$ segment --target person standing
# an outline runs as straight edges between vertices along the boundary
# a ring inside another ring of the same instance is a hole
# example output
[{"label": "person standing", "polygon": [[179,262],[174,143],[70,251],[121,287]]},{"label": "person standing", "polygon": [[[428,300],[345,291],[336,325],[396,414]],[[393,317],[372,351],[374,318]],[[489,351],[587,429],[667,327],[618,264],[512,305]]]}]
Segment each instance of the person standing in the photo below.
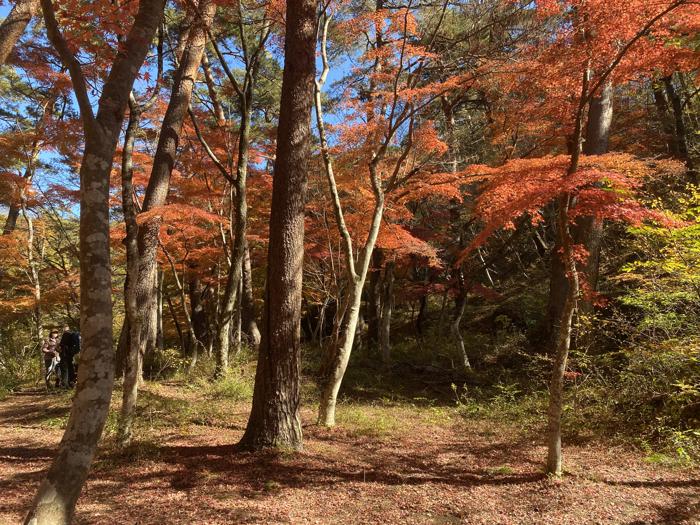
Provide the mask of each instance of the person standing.
[{"label": "person standing", "polygon": [[[57,365],[54,360],[60,359],[58,348],[58,337],[59,333],[58,330],[52,330],[49,335],[48,339],[44,341],[41,349],[44,362],[45,379],[48,387],[48,378],[49,374]],[[60,384],[60,374],[57,374],[55,386],[58,387]]]},{"label": "person standing", "polygon": [[61,377],[61,383],[63,387],[68,388],[72,387],[75,383],[76,377],[76,372],[74,362],[74,357],[80,350],[80,336],[78,332],[73,332],[66,324],[59,345]]}]

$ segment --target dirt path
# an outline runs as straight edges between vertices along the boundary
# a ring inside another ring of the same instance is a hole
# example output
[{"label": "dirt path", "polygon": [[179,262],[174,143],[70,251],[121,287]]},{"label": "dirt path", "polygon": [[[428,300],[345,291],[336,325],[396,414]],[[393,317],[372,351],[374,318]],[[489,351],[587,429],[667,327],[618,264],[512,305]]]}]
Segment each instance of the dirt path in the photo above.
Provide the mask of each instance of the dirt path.
[{"label": "dirt path", "polygon": [[[175,424],[155,425],[159,408],[150,407],[151,426],[143,429],[143,440],[126,453],[115,453],[107,440],[79,502],[76,524],[303,524],[580,524],[609,523],[622,524],[671,523],[700,524],[700,473],[696,470],[661,468],[628,451],[591,446],[567,446],[565,460],[570,474],[562,481],[550,481],[540,474],[544,448],[511,430],[497,429],[485,421],[465,422],[460,418],[417,413],[401,408],[397,425],[381,426],[383,414],[368,416],[365,426],[349,425],[329,431],[310,424],[305,427],[305,451],[300,454],[240,454],[230,448],[240,436],[246,419],[246,405],[226,405],[226,413],[212,424],[188,392],[173,389],[165,392],[172,403],[187,410],[186,418]],[[25,393],[0,401],[0,524],[18,523],[61,438],[68,398]],[[313,412],[304,412],[305,423],[313,421]]]}]

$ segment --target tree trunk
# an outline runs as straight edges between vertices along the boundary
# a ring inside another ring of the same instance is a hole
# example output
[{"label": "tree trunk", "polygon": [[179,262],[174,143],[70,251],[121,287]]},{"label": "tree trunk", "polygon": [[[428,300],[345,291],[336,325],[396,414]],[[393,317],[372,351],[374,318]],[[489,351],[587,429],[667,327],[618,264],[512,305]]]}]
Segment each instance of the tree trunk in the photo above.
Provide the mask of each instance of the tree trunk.
[{"label": "tree trunk", "polygon": [[163,296],[164,272],[159,270],[157,281],[157,297],[156,328],[157,326],[156,335],[156,351],[162,352],[164,348],[163,318]]},{"label": "tree trunk", "polygon": [[21,37],[32,18],[37,14],[40,9],[40,0],[17,0],[10,12],[0,25],[0,65],[5,64],[16,43]]},{"label": "tree trunk", "polygon": [[558,321],[555,326],[556,342],[552,373],[549,389],[548,424],[548,454],[546,468],[547,473],[556,476],[562,476],[561,421],[563,410],[563,385],[571,338],[572,328],[572,322],[579,290],[578,274],[573,252],[568,224],[568,214],[570,207],[570,197],[566,195],[560,199],[559,210],[559,244],[562,248],[561,259],[568,279],[567,294]]},{"label": "tree trunk", "polygon": [[[152,354],[155,350],[157,339],[158,312],[157,297],[157,264],[156,257],[159,241],[160,217],[153,217],[139,225],[137,242],[134,248],[139,251],[134,257],[138,262],[138,268],[131,271],[137,276],[134,280],[131,299],[135,320],[130,322],[130,346],[124,381],[124,393],[119,426],[119,442],[125,446],[132,438],[132,422],[138,394],[138,385],[141,380],[144,356]],[[199,7],[203,17],[192,22],[173,82],[170,101],[163,119],[152,169],[142,207],[142,213],[165,204],[169,188],[170,178],[178,148],[180,132],[189,107],[192,91],[206,42],[206,26],[211,23],[216,8],[214,3],[207,0],[200,0]]]},{"label": "tree trunk", "polygon": [[274,168],[265,302],[252,409],[246,430],[240,444],[242,448],[255,449],[283,447],[298,449],[302,448],[302,432],[299,411],[300,329],[305,206],[307,174],[307,161],[310,156],[310,122],[315,72],[316,28],[316,2],[311,0],[287,0],[287,12],[284,68],[277,139],[277,149]]},{"label": "tree trunk", "polygon": [[128,445],[131,439],[134,408],[137,400],[138,384],[142,371],[143,355],[138,341],[143,321],[142,311],[138,308],[137,295],[137,285],[139,261],[138,244],[138,225],[136,219],[136,208],[134,202],[132,181],[133,177],[133,149],[141,115],[140,110],[131,98],[129,119],[126,130],[122,155],[121,181],[122,185],[122,208],[126,232],[124,242],[126,249],[126,275],[124,291],[125,311],[125,320],[122,328],[128,330],[125,347],[126,351],[119,364],[123,371],[123,384],[122,401],[117,430],[117,441],[121,447]]},{"label": "tree trunk", "polygon": [[122,326],[117,344],[117,347],[115,355],[115,377],[119,378],[123,377],[126,364],[126,359],[129,349],[129,327],[128,318],[125,317]]},{"label": "tree trunk", "polygon": [[257,350],[260,344],[260,332],[257,325],[257,318],[255,306],[253,289],[251,260],[249,247],[246,240],[244,263],[242,269],[242,285],[241,308],[241,320],[243,333],[246,335],[246,340],[253,348]]},{"label": "tree trunk", "polygon": [[384,273],[382,287],[382,303],[380,329],[380,350],[383,366],[388,367],[391,362],[391,347],[390,338],[391,322],[394,299],[393,300],[394,277],[394,269],[395,263],[391,261],[386,263]]},{"label": "tree trunk", "polygon": [[670,102],[673,115],[675,142],[678,147],[678,159],[682,161],[686,164],[688,181],[693,184],[697,184],[698,180],[698,174],[692,158],[689,153],[687,131],[684,120],[683,111],[683,104],[680,97],[677,92],[673,82],[673,75],[662,78],[666,93]]},{"label": "tree trunk", "polygon": [[[608,149],[610,128],[613,115],[613,86],[608,82],[603,88],[600,96],[595,97],[590,101],[585,141],[582,152],[587,155],[601,155],[607,153]],[[593,292],[597,287],[601,248],[603,236],[603,222],[592,217],[580,217],[571,229],[573,243],[583,245],[589,253],[586,263],[578,267],[588,288]],[[563,309],[568,295],[569,280],[567,276],[566,263],[561,257],[552,256],[551,263],[550,289],[547,316],[548,334],[546,338],[550,347],[557,347],[560,335],[554,327],[564,315]],[[580,310],[582,314],[590,315],[593,311],[593,305],[589,295],[581,300]],[[560,252],[560,246],[555,244],[554,254]]]},{"label": "tree trunk", "polygon": [[[471,366],[466,349],[460,326],[463,317],[467,302],[467,292],[462,282],[460,282],[460,286],[459,293],[455,300],[455,308],[454,313],[450,327],[451,333],[457,345],[462,362],[463,370],[468,373],[471,369]],[[464,279],[460,276],[460,281]]]},{"label": "tree trunk", "polygon": [[[191,315],[192,329],[194,334],[194,338],[206,346],[211,338],[211,335],[208,328],[209,324],[207,320],[208,311],[204,302],[204,293],[205,289],[198,275],[192,269],[188,279],[188,292],[191,310]],[[196,341],[192,341],[192,344],[196,345]]]},{"label": "tree trunk", "polygon": [[[384,208],[384,195],[381,189],[376,163],[370,163],[369,167],[375,195],[375,206],[368,236],[357,263],[357,273],[348,269],[349,276],[347,297],[344,307],[340,312],[343,317],[339,341],[331,348],[330,365],[322,381],[322,392],[319,407],[318,423],[329,427],[335,425],[335,413],[337,402],[337,398],[352,350],[358,324],[362,294],[379,231]],[[352,251],[345,256],[352,259]],[[337,190],[334,195],[337,203]]]},{"label": "tree trunk", "polygon": [[382,302],[381,271],[384,259],[383,253],[379,248],[373,252],[372,268],[370,272],[368,291],[367,311],[368,345],[379,345],[380,341],[380,323],[382,307]]},{"label": "tree trunk", "polygon": [[72,521],[75,505],[87,476],[108,413],[114,378],[114,358],[112,346],[112,296],[110,254],[109,184],[113,158],[132,85],[145,58],[163,14],[164,0],[142,0],[130,31],[114,61],[99,99],[97,117],[93,115],[82,70],[59,30],[51,0],[41,0],[49,39],[56,48],[69,71],[79,104],[85,132],[85,145],[80,171],[81,190],[80,195],[80,293],[82,345],[77,387],[66,429],[55,458],[35,497],[24,523],[34,525],[67,524]]}]

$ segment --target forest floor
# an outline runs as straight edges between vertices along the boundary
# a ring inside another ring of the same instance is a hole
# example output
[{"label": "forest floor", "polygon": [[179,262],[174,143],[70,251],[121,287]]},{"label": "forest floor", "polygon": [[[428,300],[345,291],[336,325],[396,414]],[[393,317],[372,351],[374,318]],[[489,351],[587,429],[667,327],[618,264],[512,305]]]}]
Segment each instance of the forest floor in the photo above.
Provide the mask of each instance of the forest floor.
[{"label": "forest floor", "polygon": [[[435,403],[419,397],[413,402],[347,400],[339,406],[339,425],[331,430],[315,426],[313,405],[303,408],[304,452],[238,453],[232,447],[242,435],[249,408],[248,398],[173,382],[145,384],[140,400],[138,439],[127,451],[117,451],[113,444],[115,415],[110,413],[104,441],[78,505],[76,524],[276,524],[280,523],[355,524],[593,524],[700,523],[700,470],[667,466],[649,461],[643,452],[599,439],[564,440],[566,473],[562,480],[549,479],[541,473],[545,450],[537,433],[509,418],[465,417],[453,403]],[[0,524],[19,522],[56,450],[69,412],[70,393],[52,394],[28,390],[0,401]]]}]

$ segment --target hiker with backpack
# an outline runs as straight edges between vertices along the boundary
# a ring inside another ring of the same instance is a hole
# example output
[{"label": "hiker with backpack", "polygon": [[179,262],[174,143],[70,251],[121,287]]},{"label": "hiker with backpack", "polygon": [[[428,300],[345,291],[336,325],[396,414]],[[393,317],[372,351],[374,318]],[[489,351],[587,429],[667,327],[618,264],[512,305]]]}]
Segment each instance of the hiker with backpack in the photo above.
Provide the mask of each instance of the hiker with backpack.
[{"label": "hiker with backpack", "polygon": [[60,364],[61,370],[61,383],[63,387],[70,388],[74,386],[77,377],[74,361],[75,356],[80,352],[80,336],[79,332],[74,332],[70,330],[69,326],[65,326],[64,331],[59,344],[59,351],[61,360]]}]

